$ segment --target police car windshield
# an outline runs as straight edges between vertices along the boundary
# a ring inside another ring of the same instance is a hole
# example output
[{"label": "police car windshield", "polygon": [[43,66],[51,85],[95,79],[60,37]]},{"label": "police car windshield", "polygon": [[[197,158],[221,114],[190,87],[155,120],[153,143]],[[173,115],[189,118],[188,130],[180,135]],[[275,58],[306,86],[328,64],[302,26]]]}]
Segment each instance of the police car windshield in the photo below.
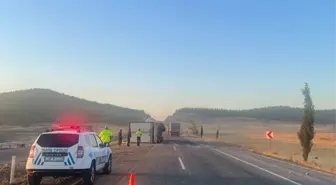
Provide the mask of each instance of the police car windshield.
[{"label": "police car windshield", "polygon": [[37,144],[41,146],[42,147],[70,147],[78,143],[79,137],[79,135],[77,134],[69,134],[61,133],[63,134],[56,133],[58,134],[44,134],[40,136],[37,142]]}]

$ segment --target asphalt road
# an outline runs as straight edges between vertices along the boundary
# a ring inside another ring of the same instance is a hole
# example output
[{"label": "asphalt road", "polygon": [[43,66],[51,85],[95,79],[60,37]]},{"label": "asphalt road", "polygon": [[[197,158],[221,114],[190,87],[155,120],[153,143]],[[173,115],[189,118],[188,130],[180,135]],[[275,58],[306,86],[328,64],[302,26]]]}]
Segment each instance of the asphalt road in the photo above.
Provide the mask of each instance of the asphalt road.
[{"label": "asphalt road", "polygon": [[[222,145],[218,145],[187,140],[182,138],[171,138],[164,144],[157,144],[153,147],[136,162],[114,170],[112,174],[107,176],[102,176],[97,181],[97,185],[109,185],[113,182],[118,185],[123,185],[128,184],[129,176],[131,169],[135,172],[136,185],[146,185],[150,184],[161,185],[252,185],[330,185],[335,184],[335,177],[323,173],[317,172],[291,164],[276,160],[267,158],[233,147]],[[305,174],[309,171],[309,175]]]}]

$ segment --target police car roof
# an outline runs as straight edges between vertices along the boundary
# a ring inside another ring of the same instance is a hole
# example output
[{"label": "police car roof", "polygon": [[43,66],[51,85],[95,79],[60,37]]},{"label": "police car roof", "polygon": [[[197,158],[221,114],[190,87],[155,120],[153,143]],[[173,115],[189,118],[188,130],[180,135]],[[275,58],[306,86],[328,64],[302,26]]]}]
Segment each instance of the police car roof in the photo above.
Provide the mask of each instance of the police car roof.
[{"label": "police car roof", "polygon": [[94,133],[96,132],[86,131],[80,131],[80,132],[76,130],[58,130],[54,131],[45,132],[42,134],[58,134],[56,133],[63,134],[69,134],[67,133],[71,134],[75,134],[88,133]]}]

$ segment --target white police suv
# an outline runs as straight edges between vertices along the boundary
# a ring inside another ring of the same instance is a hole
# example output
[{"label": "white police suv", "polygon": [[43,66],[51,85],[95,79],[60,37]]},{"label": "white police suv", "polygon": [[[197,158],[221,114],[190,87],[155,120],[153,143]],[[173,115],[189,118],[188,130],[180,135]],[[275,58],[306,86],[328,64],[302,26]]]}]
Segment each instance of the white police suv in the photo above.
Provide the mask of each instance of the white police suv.
[{"label": "white police suv", "polygon": [[58,128],[54,128],[49,132],[45,132],[39,135],[38,137],[31,147],[26,165],[26,169],[28,176],[27,180],[29,185],[39,185],[42,179],[42,177],[47,176],[59,177],[64,176],[81,176],[85,185],[93,185],[95,180],[96,172],[101,171],[108,174],[112,169],[112,152],[109,146],[104,145],[96,133],[82,128],[78,126],[59,126]]}]

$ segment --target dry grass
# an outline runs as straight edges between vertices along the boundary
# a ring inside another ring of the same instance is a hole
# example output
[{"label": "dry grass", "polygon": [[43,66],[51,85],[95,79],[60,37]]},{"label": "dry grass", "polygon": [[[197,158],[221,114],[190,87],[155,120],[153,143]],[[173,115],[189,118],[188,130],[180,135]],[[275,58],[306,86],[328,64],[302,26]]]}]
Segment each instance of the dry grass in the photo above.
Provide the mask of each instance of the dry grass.
[{"label": "dry grass", "polygon": [[[307,162],[302,161],[301,147],[298,139],[296,133],[299,129],[300,125],[299,123],[286,123],[274,121],[266,123],[258,120],[243,121],[239,120],[230,119],[230,121],[224,120],[217,122],[218,123],[203,124],[205,138],[209,141],[215,141],[215,134],[218,127],[220,131],[219,140],[216,142],[223,142],[243,147],[259,153],[280,159],[292,161],[301,165],[318,169],[329,172],[336,173],[336,140],[335,142],[336,133],[333,133],[333,125],[316,125],[316,135],[313,141],[314,145]],[[266,139],[265,135],[267,130],[272,130],[274,133],[274,139],[272,140],[270,146],[270,140]]]},{"label": "dry grass", "polygon": [[[315,146],[323,147],[328,148],[335,148],[336,146],[336,141],[333,139],[336,138],[336,134],[334,133],[317,133],[314,138],[314,142]],[[298,144],[300,143],[298,139],[296,134],[290,133],[277,133],[274,139],[273,140],[279,141],[287,143],[291,143]],[[259,134],[253,133],[255,134],[249,134],[246,136],[252,139],[261,139],[265,138],[265,133],[263,134]]]}]

